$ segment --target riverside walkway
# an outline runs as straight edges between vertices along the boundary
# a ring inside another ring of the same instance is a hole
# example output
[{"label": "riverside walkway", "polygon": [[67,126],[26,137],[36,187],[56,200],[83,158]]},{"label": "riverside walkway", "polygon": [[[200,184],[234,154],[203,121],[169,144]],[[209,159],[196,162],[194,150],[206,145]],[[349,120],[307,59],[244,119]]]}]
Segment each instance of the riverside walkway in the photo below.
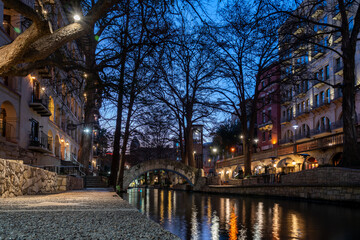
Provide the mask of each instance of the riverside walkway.
[{"label": "riverside walkway", "polygon": [[164,229],[158,224],[148,219],[132,206],[109,189],[85,189],[87,190],[71,191],[57,194],[24,196],[13,198],[0,198],[0,239],[110,239],[180,239]]}]

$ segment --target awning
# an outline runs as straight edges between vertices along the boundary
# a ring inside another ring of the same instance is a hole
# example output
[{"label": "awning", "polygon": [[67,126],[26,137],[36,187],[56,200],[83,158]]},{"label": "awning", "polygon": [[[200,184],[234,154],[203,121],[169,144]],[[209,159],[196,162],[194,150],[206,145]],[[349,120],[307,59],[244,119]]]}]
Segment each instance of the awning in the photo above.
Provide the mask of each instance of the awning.
[{"label": "awning", "polygon": [[281,160],[277,163],[277,168],[281,168],[289,166],[287,167],[294,166],[291,164],[293,161],[293,159],[289,157],[285,158]]}]

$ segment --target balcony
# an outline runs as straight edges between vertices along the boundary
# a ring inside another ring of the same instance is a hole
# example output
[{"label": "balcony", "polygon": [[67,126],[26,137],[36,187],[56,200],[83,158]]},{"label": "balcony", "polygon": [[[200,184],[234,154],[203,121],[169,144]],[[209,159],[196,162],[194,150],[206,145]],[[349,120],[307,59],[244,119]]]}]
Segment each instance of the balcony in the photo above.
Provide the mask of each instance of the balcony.
[{"label": "balcony", "polygon": [[344,67],[342,63],[338,65],[337,64],[335,71],[335,75],[343,76],[343,69]]},{"label": "balcony", "polygon": [[48,135],[41,131],[40,136],[40,137],[38,136],[30,135],[30,140],[28,149],[33,151],[45,153],[51,153],[52,139],[53,138],[48,137]]},{"label": "balcony", "polygon": [[295,135],[295,139],[298,140],[309,138],[310,138],[311,134],[310,136],[310,132],[302,134],[297,134]]},{"label": "balcony", "polygon": [[311,135],[316,135],[324,133],[330,133],[331,131],[331,127],[329,126],[321,126],[321,127],[311,130]]},{"label": "balcony", "polygon": [[291,103],[292,99],[292,97],[284,96],[281,101],[282,103],[282,105],[289,105]]},{"label": "balcony", "polygon": [[290,123],[291,120],[293,120],[293,116],[288,116],[286,117],[282,117],[281,120],[281,124],[286,124]]},{"label": "balcony", "polygon": [[325,52],[325,49],[320,46],[316,45],[315,45],[313,50],[312,53],[312,57],[316,59],[321,57]]},{"label": "balcony", "polygon": [[308,88],[307,90],[304,86],[303,88],[299,88],[299,89],[300,90],[296,91],[296,95],[295,96],[299,98],[301,98],[305,96],[308,91]]},{"label": "balcony", "polygon": [[331,101],[336,102],[341,102],[342,100],[343,95],[341,90],[339,87],[336,92],[335,90],[335,92],[334,99]]},{"label": "balcony", "polygon": [[334,43],[338,43],[341,42],[342,38],[342,36],[341,32],[335,32],[333,35],[333,41]]},{"label": "balcony", "polygon": [[321,79],[317,80],[313,80],[312,82],[312,86],[318,88],[319,88],[325,85],[324,81]]},{"label": "balcony", "polygon": [[297,118],[306,117],[310,112],[310,108],[308,107],[304,107],[306,108],[301,110],[303,111],[298,111],[296,114],[295,118]]},{"label": "balcony", "polygon": [[39,98],[34,95],[33,94],[32,101],[29,105],[33,110],[43,117],[48,117],[52,115],[49,109],[48,108],[48,101],[49,101],[47,97],[45,97]]},{"label": "balcony", "polygon": [[314,103],[314,105],[313,105],[311,110],[322,110],[324,108],[328,107],[330,103],[330,99],[329,98],[325,98],[318,103]]},{"label": "balcony", "polygon": [[281,139],[279,140],[279,144],[283,144],[292,143],[294,142],[294,139],[292,138],[284,138],[286,139]]},{"label": "balcony", "polygon": [[343,127],[343,120],[339,120],[337,121],[331,125],[331,129],[334,130],[339,129]]}]

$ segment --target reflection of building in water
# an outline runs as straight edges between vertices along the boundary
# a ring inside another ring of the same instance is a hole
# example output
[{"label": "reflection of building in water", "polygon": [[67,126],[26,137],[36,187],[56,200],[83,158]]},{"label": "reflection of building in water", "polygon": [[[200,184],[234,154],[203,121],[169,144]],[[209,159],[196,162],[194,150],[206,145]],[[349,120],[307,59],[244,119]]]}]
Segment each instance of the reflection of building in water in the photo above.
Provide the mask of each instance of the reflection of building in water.
[{"label": "reflection of building in water", "polygon": [[214,211],[211,222],[212,222],[211,228],[211,232],[212,240],[218,240],[219,238],[219,228],[220,230],[219,222],[219,218],[216,214],[216,211]]},{"label": "reflection of building in water", "polygon": [[273,231],[272,230],[273,238],[274,239],[280,239],[279,236],[279,231],[281,226],[280,219],[281,219],[280,216],[281,216],[279,212],[280,212],[279,208],[280,208],[278,204],[274,204],[273,211],[272,227]]},{"label": "reflection of building in water", "polygon": [[257,206],[257,208],[256,213],[254,217],[255,217],[255,223],[253,229],[253,233],[254,239],[262,239],[263,233],[262,233],[264,226],[264,212],[263,203],[261,202],[259,202]]},{"label": "reflection of building in water", "polygon": [[210,225],[211,221],[212,215],[212,210],[211,199],[209,196],[207,199],[207,212],[208,222]]},{"label": "reflection of building in water", "polygon": [[237,220],[237,215],[235,213],[235,208],[233,208],[231,212],[230,219],[230,221],[229,225],[230,223],[229,238],[231,240],[237,240],[238,231]]},{"label": "reflection of building in water", "polygon": [[199,238],[198,229],[197,214],[197,210],[195,205],[194,204],[192,208],[191,221],[191,232],[192,238],[190,239],[194,239],[194,240]]},{"label": "reflection of building in water", "polygon": [[164,200],[164,190],[159,190],[161,191],[160,196],[160,224],[163,224],[164,222],[164,203],[165,205]]},{"label": "reflection of building in water", "polygon": [[168,219],[169,223],[171,223],[172,213],[172,191],[168,191],[168,210],[167,208],[168,214]]}]

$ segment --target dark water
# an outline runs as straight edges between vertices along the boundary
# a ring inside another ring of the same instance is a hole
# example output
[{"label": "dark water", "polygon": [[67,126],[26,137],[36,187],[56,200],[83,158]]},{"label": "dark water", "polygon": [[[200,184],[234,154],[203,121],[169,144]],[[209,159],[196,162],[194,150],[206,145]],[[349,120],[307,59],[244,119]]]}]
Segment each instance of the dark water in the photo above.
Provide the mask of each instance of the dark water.
[{"label": "dark water", "polygon": [[156,189],[131,189],[122,197],[151,219],[159,223],[166,229],[183,239],[301,239],[322,239],[326,240],[351,239],[360,239],[360,207],[354,207],[296,201],[246,197],[238,196],[227,196]]}]

